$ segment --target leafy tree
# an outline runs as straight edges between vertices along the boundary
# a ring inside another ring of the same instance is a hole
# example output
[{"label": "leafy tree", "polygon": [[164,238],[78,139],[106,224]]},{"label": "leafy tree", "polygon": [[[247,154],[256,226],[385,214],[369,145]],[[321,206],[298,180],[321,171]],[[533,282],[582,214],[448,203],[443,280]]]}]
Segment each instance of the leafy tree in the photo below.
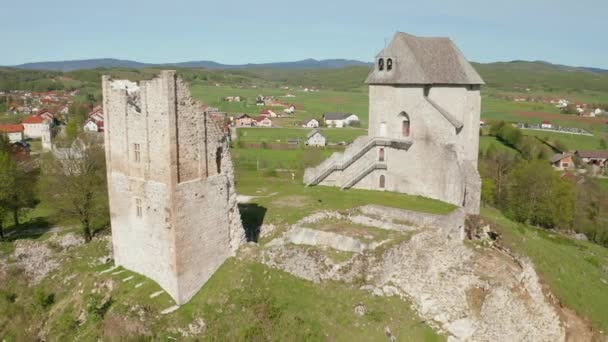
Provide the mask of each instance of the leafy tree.
[{"label": "leafy tree", "polygon": [[92,227],[95,222],[106,220],[108,216],[105,162],[102,148],[98,146],[79,147],[75,146],[66,155],[59,158],[52,155],[46,155],[42,165],[43,175],[41,185],[42,189],[49,201],[49,205],[58,209],[64,216],[77,219],[81,225],[83,235],[86,242],[91,241],[93,234]]},{"label": "leafy tree", "polygon": [[495,189],[496,187],[494,182],[492,179],[484,178],[482,180],[481,197],[481,201],[486,204],[494,205],[496,203],[495,194]]},{"label": "leafy tree", "polygon": [[[492,182],[493,196],[489,197],[486,193],[486,199],[492,198],[493,202],[485,202],[497,205],[500,208],[505,208],[507,201],[507,196],[509,184],[509,174],[516,165],[517,159],[515,155],[503,149],[497,149],[495,145],[490,145],[486,152],[486,156],[480,163],[480,172],[483,178]],[[486,191],[489,190],[487,184],[486,186]]]},{"label": "leafy tree", "polygon": [[558,175],[546,161],[539,160],[521,162],[512,172],[508,200],[508,214],[518,221],[546,227],[569,227],[572,223],[574,215],[575,195],[573,186],[569,183],[560,179]]},{"label": "leafy tree", "polygon": [[76,118],[72,118],[67,124],[65,127],[65,132],[67,140],[70,142],[74,141],[77,137],[79,132],[81,121]]},{"label": "leafy tree", "polygon": [[4,152],[0,151],[0,204],[5,210],[12,214],[13,220],[15,225],[19,225],[19,215],[22,209],[34,207],[35,203],[35,192],[34,190],[36,182],[33,173],[28,173],[17,165],[8,152]]},{"label": "leafy tree", "polygon": [[601,138],[600,141],[599,145],[601,149],[608,149],[608,143],[605,138]]}]

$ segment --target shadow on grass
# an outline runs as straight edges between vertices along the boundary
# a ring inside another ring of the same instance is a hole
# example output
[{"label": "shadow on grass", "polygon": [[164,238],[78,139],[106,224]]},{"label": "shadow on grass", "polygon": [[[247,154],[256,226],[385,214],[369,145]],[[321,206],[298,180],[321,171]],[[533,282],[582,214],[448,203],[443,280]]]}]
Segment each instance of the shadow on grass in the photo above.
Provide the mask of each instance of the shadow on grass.
[{"label": "shadow on grass", "polygon": [[261,227],[267,210],[266,208],[254,203],[241,203],[238,205],[246,235],[247,241],[257,242],[259,237]]},{"label": "shadow on grass", "polygon": [[12,241],[25,238],[30,239],[36,239],[48,232],[52,227],[52,223],[45,217],[37,217],[25,222],[18,225],[14,225],[4,229],[4,241]]}]

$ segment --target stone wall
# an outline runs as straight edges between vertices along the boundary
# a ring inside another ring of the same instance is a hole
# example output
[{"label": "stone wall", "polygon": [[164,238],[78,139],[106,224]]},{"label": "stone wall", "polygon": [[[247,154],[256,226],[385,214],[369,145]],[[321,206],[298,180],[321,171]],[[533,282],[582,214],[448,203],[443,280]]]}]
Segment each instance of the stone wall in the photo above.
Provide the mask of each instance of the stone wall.
[{"label": "stone wall", "polygon": [[233,171],[227,144],[220,126],[205,113],[203,106],[192,99],[187,84],[172,71],[163,71],[159,77],[136,84],[129,81],[103,78],[104,112],[106,124],[105,140],[113,245],[116,264],[145,275],[159,283],[179,304],[185,303],[199,290],[226,258],[232,256],[245,239],[236,200]]},{"label": "stone wall", "polygon": [[[476,169],[479,143],[479,128],[480,94],[478,86],[440,86],[430,87],[411,85],[369,85],[369,126],[368,137],[356,139],[346,150],[343,155],[332,156],[333,159],[342,163],[357,153],[362,148],[359,143],[375,139],[387,139],[397,142],[410,141],[412,146],[407,148],[388,146],[384,147],[384,162],[378,159],[380,147],[376,147],[368,151],[344,170],[336,170],[319,182],[320,185],[343,186],[354,173],[368,169],[375,163],[385,164],[387,169],[376,169],[368,174],[351,187],[374,190],[384,190],[419,195],[444,201],[459,206],[465,206],[469,213],[479,213],[480,179]],[[327,162],[318,167],[306,170],[304,179],[307,184],[318,175],[322,175]],[[409,136],[403,136],[402,123],[405,119],[409,121]],[[385,180],[383,189],[379,186],[381,176]]]}]

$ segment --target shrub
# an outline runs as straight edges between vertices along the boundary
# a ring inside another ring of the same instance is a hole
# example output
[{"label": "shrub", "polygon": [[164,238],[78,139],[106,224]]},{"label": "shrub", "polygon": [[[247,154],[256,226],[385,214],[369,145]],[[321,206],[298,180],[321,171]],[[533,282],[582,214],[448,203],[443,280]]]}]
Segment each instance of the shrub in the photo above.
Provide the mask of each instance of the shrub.
[{"label": "shrub", "polygon": [[38,305],[42,308],[45,309],[53,305],[55,301],[55,294],[53,293],[46,293],[43,289],[39,289],[35,291],[35,300]]}]

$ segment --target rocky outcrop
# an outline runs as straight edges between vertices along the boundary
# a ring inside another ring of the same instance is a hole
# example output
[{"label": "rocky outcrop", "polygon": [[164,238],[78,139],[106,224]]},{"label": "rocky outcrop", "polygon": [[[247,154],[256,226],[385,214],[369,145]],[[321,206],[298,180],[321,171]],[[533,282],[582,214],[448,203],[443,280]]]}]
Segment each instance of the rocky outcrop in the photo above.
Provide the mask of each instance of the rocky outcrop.
[{"label": "rocky outcrop", "polygon": [[[313,214],[301,220],[281,237],[268,244],[261,253],[261,261],[269,266],[281,269],[302,278],[315,282],[331,280],[359,284],[362,289],[378,296],[399,296],[409,301],[425,321],[446,334],[451,341],[563,341],[566,337],[566,330],[555,307],[545,294],[532,264],[529,260],[515,257],[495,248],[480,245],[476,247],[464,242],[464,209],[460,208],[448,215],[433,215],[377,206],[366,206],[344,213],[326,211]],[[352,248],[354,253],[346,260],[338,263],[331,258],[332,250],[351,250],[339,243],[348,237],[334,233],[329,237],[302,227],[323,220],[354,218],[351,222],[364,223],[380,229],[393,230],[412,237],[389,242],[381,249]]]}]

